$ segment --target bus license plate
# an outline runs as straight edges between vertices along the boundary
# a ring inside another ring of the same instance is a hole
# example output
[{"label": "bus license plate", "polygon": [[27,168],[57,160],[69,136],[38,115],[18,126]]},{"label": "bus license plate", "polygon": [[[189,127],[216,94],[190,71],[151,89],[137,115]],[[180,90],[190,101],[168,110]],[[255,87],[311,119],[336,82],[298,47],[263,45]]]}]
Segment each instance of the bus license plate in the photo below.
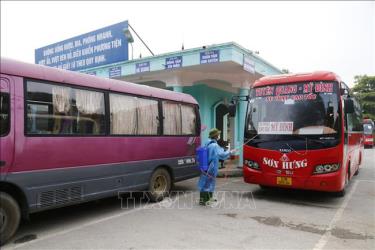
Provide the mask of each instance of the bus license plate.
[{"label": "bus license plate", "polygon": [[277,184],[280,185],[284,185],[291,186],[292,184],[292,178],[290,177],[277,177]]}]

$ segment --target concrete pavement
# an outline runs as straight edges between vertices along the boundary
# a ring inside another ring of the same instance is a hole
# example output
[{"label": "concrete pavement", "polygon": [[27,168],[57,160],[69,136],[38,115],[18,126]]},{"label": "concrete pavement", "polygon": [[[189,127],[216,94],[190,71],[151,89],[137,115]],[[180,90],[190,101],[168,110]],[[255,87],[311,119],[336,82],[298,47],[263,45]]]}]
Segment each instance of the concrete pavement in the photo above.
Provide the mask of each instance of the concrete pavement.
[{"label": "concrete pavement", "polygon": [[[359,174],[352,179],[346,197],[338,198],[326,193],[296,190],[281,190],[277,189],[263,190],[257,186],[243,183],[242,178],[219,178],[217,185],[218,204],[209,208],[197,205],[198,193],[195,193],[197,178],[176,184],[175,191],[183,191],[158,204],[149,204],[138,199],[129,207],[124,207],[127,203],[117,198],[112,198],[80,205],[48,211],[33,215],[30,222],[22,224],[14,240],[1,249],[159,249],[319,249],[375,249],[375,155],[375,149],[366,149],[364,163]],[[31,240],[23,243],[13,243],[22,239]]]}]

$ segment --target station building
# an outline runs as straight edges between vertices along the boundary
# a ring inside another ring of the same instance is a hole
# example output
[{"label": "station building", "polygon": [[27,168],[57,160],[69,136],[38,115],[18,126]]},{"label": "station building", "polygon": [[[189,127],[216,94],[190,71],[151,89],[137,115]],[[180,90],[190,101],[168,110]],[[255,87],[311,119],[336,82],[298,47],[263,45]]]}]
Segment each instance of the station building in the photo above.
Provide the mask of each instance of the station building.
[{"label": "station building", "polygon": [[[229,116],[227,107],[233,96],[245,96],[249,94],[250,86],[259,78],[266,75],[282,74],[281,70],[266,61],[251,51],[233,42],[218,44],[183,50],[131,60],[127,60],[128,54],[127,48],[123,49],[124,57],[117,62],[102,63],[98,66],[94,65],[77,70],[85,73],[103,77],[111,78],[164,89],[190,94],[198,101],[200,108],[202,131],[202,143],[207,139],[210,128],[215,127],[222,131],[221,138],[229,144],[231,148],[240,148],[238,165],[242,167],[242,148],[246,108],[246,102],[239,102],[237,109],[237,114],[234,118]],[[121,29],[127,28],[127,22],[123,22]],[[120,45],[128,45],[126,38]],[[82,37],[77,37],[72,40],[82,39]],[[89,33],[81,36],[89,35]]]}]

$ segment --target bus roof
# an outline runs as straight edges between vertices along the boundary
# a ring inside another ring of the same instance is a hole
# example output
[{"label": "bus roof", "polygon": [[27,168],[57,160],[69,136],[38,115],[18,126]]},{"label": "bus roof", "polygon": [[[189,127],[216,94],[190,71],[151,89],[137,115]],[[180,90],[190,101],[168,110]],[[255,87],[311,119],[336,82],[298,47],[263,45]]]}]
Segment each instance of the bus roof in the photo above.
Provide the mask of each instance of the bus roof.
[{"label": "bus roof", "polygon": [[100,77],[90,75],[82,73],[59,69],[45,66],[22,62],[7,58],[1,58],[1,73],[6,74],[35,79],[50,81],[60,83],[65,83],[79,86],[90,87],[98,89],[109,90],[133,94],[142,96],[153,97],[188,103],[197,104],[197,101],[191,96],[187,94],[176,92],[128,82]]},{"label": "bus roof", "polygon": [[304,73],[290,74],[286,74],[267,76],[261,78],[254,83],[253,87],[257,87],[269,85],[280,84],[299,82],[312,81],[341,81],[340,77],[334,73],[333,72],[325,71],[314,71],[316,72]]}]

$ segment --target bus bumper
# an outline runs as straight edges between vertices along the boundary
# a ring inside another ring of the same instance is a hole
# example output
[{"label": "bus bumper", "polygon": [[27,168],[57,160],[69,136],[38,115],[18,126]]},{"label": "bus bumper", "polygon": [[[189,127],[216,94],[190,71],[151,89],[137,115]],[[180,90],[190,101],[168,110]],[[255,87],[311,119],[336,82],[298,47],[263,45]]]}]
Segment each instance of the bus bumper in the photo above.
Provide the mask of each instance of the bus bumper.
[{"label": "bus bumper", "polygon": [[374,143],[372,138],[370,139],[366,138],[364,141],[364,146],[367,147],[373,147]]},{"label": "bus bumper", "polygon": [[[243,173],[244,181],[247,183],[284,188],[291,188],[322,191],[330,192],[334,192],[341,191],[344,186],[344,181],[341,175],[341,171],[330,173],[318,175],[312,175],[307,177],[303,177],[299,176],[297,177],[282,175],[278,175],[271,173],[263,173],[260,171],[254,170],[244,166],[243,169]],[[278,185],[276,180],[278,176],[289,177],[292,179],[291,185]]]}]

